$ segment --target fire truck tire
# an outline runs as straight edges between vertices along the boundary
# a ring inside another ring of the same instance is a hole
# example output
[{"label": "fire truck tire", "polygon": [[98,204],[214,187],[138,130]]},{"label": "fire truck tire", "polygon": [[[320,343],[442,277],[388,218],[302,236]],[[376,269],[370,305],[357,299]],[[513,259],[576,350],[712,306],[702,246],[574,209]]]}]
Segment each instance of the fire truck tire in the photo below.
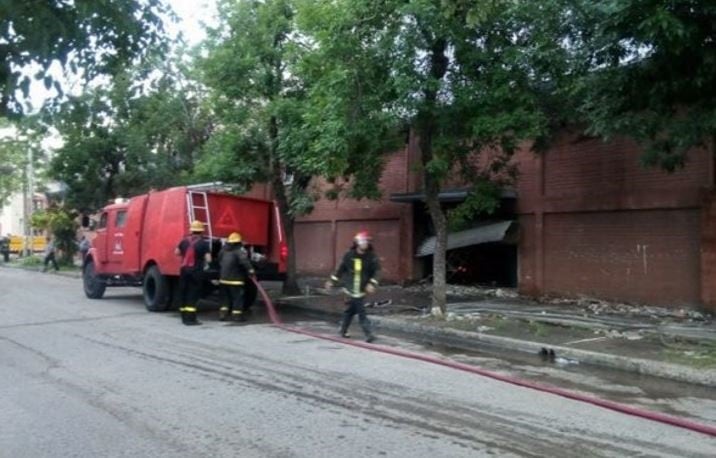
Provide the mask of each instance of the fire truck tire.
[{"label": "fire truck tire", "polygon": [[106,288],[106,284],[97,274],[93,260],[89,260],[85,265],[83,271],[83,288],[86,296],[91,299],[100,299],[102,298]]},{"label": "fire truck tire", "polygon": [[146,271],[143,282],[143,295],[145,306],[148,311],[157,312],[167,311],[171,304],[169,294],[170,292],[168,279],[161,274],[157,266],[151,266]]}]

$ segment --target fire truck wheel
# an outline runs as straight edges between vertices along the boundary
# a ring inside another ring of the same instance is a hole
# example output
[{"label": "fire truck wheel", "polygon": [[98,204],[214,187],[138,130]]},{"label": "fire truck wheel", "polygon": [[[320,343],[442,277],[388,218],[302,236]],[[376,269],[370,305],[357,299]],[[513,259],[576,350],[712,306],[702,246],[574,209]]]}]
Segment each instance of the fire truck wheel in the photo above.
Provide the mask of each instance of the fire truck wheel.
[{"label": "fire truck wheel", "polygon": [[143,282],[143,297],[147,310],[154,312],[160,312],[165,311],[170,307],[169,292],[169,285],[167,280],[160,272],[156,266],[152,266],[146,271]]},{"label": "fire truck wheel", "polygon": [[105,282],[97,275],[93,261],[89,260],[86,264],[83,270],[83,286],[86,296],[91,299],[100,299],[102,298],[106,288]]}]

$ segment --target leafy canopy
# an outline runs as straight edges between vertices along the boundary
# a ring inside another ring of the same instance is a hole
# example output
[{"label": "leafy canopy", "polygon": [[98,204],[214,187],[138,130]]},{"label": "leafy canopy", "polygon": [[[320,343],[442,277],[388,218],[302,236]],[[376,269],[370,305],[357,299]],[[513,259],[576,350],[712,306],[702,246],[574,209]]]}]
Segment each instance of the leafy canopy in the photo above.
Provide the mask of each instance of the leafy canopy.
[{"label": "leafy canopy", "polygon": [[76,76],[91,79],[100,74],[114,74],[137,58],[145,56],[163,42],[162,16],[169,16],[169,11],[163,0],[117,0],[109,1],[87,0],[0,0],[0,115],[21,113],[23,109],[18,98],[18,89],[24,98],[28,98],[31,79],[42,79],[46,88],[62,93],[62,86],[50,69],[53,63],[58,63],[63,70]]},{"label": "leafy canopy", "polygon": [[576,60],[583,62],[575,92],[582,118],[587,121],[591,133],[608,137],[618,134],[631,136],[647,147],[642,159],[646,165],[659,166],[671,172],[684,166],[689,149],[708,146],[716,137],[716,2],[704,0],[611,0],[585,1],[572,8],[574,22],[582,34],[571,42]]},{"label": "leafy canopy", "polygon": [[96,210],[115,197],[141,194],[152,188],[165,188],[188,180],[199,150],[208,137],[212,127],[211,117],[201,102],[201,90],[182,76],[182,72],[170,63],[160,68],[160,76],[146,80],[136,76],[144,72],[137,69],[116,76],[110,87],[100,87],[79,97],[71,98],[60,106],[53,119],[64,141],[51,163],[50,176],[68,185],[67,204],[79,210]]}]

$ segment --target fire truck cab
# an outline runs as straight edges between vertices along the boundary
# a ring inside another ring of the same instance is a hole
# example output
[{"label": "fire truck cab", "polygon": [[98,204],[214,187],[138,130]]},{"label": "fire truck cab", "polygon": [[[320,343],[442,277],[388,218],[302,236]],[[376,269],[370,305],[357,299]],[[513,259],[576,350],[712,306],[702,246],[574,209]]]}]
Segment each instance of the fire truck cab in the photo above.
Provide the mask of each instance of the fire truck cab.
[{"label": "fire truck cab", "polygon": [[[214,184],[176,187],[137,196],[130,199],[118,200],[104,208],[100,214],[92,246],[83,262],[83,285],[86,296],[93,299],[102,298],[107,286],[142,286],[145,307],[151,311],[164,311],[178,305],[178,282],[181,260],[173,251],[184,236],[188,235],[190,222],[196,220],[205,223],[205,237],[210,241],[214,261],[206,273],[205,294],[213,290],[211,281],[218,278],[217,256],[224,240],[231,232],[239,232],[260,280],[281,280],[285,277],[287,252],[277,208],[272,201],[238,196],[219,191]],[[250,283],[246,292],[246,301],[252,302],[257,294]]]}]

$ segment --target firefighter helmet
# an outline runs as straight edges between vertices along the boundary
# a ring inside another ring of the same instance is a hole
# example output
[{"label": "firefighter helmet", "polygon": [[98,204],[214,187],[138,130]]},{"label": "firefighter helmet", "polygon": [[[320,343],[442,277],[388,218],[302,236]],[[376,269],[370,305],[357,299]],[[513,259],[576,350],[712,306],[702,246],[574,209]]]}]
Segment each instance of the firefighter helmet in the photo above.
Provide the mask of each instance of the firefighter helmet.
[{"label": "firefighter helmet", "polygon": [[368,231],[359,231],[354,237],[354,241],[358,242],[360,240],[364,240],[370,242],[372,239]]},{"label": "firefighter helmet", "polygon": [[234,232],[230,234],[227,241],[229,243],[240,243],[242,242],[242,238],[241,234],[237,232]]},{"label": "firefighter helmet", "polygon": [[204,223],[198,220],[196,220],[190,223],[190,231],[194,233],[199,233],[204,232]]}]

